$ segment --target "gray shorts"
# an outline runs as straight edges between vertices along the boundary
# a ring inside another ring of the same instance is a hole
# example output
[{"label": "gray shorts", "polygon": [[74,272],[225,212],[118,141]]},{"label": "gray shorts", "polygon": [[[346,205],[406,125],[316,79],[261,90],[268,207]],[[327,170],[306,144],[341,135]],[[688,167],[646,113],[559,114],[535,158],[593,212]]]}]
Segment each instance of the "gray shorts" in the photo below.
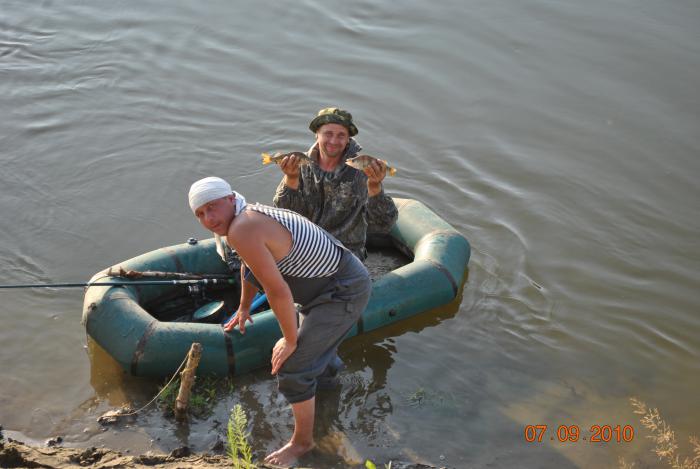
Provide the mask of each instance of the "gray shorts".
[{"label": "gray shorts", "polygon": [[295,301],[302,305],[301,312],[304,317],[299,330],[296,350],[285,362],[278,373],[278,388],[290,403],[302,402],[311,398],[315,395],[319,377],[327,372],[329,367],[337,366],[337,348],[345,336],[360,317],[368,303],[371,291],[371,283],[368,272],[360,260],[350,252],[344,250],[338,270],[332,277],[320,279],[306,279],[285,277]]}]

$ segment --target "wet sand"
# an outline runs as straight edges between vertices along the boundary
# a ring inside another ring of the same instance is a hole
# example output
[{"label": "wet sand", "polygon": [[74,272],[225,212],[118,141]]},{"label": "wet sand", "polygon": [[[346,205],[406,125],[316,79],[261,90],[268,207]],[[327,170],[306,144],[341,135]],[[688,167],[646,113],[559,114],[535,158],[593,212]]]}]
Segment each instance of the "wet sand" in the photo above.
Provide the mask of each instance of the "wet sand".
[{"label": "wet sand", "polygon": [[[0,440],[0,468],[33,468],[38,467],[50,469],[58,469],[88,467],[95,469],[112,469],[116,468],[133,469],[158,468],[165,469],[186,468],[232,468],[232,462],[227,456],[206,454],[190,454],[186,448],[175,449],[170,455],[147,453],[136,456],[123,454],[113,450],[99,448],[67,448],[56,446],[37,447],[27,445],[21,442],[9,438]],[[433,466],[396,462],[392,461],[392,469],[438,469]],[[277,465],[257,464],[258,468],[278,469]]]},{"label": "wet sand", "polygon": [[0,443],[0,467],[7,468],[30,467],[55,468],[59,469],[65,468],[88,467],[97,469],[116,468],[174,468],[179,467],[228,468],[232,466],[231,460],[224,456],[200,455],[191,455],[180,457],[169,455],[157,455],[148,453],[137,456],[126,456],[113,450],[92,448],[83,449],[54,447],[32,447],[20,442],[9,439]]}]

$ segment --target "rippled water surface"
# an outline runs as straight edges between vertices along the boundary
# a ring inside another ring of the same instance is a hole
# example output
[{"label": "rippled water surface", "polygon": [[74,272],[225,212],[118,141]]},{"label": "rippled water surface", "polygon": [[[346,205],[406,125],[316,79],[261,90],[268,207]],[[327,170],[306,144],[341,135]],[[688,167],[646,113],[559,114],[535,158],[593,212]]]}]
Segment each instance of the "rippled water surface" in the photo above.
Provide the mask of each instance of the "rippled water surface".
[{"label": "rippled water surface", "polygon": [[[643,467],[656,464],[648,439],[628,401],[632,395],[661,410],[687,454],[687,435],[700,433],[699,211],[700,141],[700,7],[695,0],[575,1],[303,2],[151,2],[3,1],[0,25],[0,284],[82,282],[103,268],[152,249],[207,235],[188,211],[185,191],[195,179],[217,173],[250,199],[270,203],[280,170],[259,164],[261,151],[307,148],[313,140],[307,123],[319,108],[337,104],[353,112],[365,151],[384,157],[400,171],[384,185],[391,195],[422,200],[469,239],[473,248],[468,280],[455,304],[349,341],[340,349],[348,367],[341,390],[320,396],[317,423],[318,451],[304,462],[315,467],[340,467],[369,458],[380,463],[395,459],[456,467],[615,467],[620,456]],[[125,401],[141,406],[153,395],[158,383],[124,376],[86,337],[80,321],[82,289],[0,290],[0,425],[10,434],[38,441],[61,434],[67,446],[105,446],[136,452],[152,449],[166,452],[183,445],[207,452],[224,433],[230,407],[242,401],[251,421],[253,447],[260,455],[287,441],[292,415],[266,369],[237,379],[218,399],[212,413],[181,426],[151,407],[135,421],[103,430],[95,418]],[[592,425],[633,425],[636,434],[630,443],[557,442],[556,427],[577,424],[586,438]],[[525,426],[541,424],[550,427],[542,443],[525,442]]]}]

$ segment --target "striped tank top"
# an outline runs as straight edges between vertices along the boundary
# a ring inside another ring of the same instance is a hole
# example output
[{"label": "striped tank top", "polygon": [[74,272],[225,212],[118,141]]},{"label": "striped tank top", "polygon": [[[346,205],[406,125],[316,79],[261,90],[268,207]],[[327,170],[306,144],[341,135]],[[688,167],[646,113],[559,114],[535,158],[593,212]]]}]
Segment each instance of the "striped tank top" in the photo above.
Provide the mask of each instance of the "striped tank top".
[{"label": "striped tank top", "polygon": [[302,216],[290,210],[272,207],[259,204],[249,205],[244,209],[255,211],[266,215],[274,219],[288,229],[292,238],[292,247],[289,253],[276,263],[282,275],[306,278],[328,277],[336,273],[342,254],[343,249],[338,241],[321,228]]}]

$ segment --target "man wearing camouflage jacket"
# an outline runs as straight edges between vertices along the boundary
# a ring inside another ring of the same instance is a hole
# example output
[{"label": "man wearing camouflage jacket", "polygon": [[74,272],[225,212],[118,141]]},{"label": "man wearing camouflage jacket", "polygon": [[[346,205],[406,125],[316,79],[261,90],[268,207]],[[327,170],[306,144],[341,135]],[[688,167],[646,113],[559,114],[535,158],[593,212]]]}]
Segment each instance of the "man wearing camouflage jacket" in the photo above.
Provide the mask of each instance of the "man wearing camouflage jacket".
[{"label": "man wearing camouflage jacket", "polygon": [[345,164],[346,159],[355,156],[362,148],[352,137],[359,132],[352,120],[351,114],[339,108],[327,108],[321,110],[308,126],[316,136],[316,141],[307,153],[312,162],[303,165],[297,156],[287,156],[280,163],[284,176],[277,189],[273,200],[274,206],[290,209],[304,216],[333,235],[363,261],[366,257],[365,243],[368,233],[388,233],[399,215],[392,199],[383,192],[382,182],[386,174],[386,163],[376,160],[362,172]]}]

